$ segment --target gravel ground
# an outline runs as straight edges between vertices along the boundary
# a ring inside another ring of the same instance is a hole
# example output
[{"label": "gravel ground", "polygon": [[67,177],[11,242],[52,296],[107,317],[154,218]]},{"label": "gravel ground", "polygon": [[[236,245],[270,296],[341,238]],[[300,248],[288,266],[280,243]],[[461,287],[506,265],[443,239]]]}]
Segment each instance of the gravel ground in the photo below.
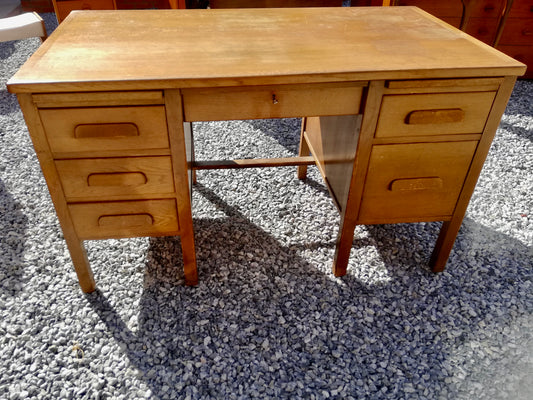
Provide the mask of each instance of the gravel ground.
[{"label": "gravel ground", "polygon": [[[66,246],[15,97],[6,92],[4,83],[39,45],[38,39],[0,43],[0,149],[0,399],[214,399],[285,398],[330,399],[532,399],[533,374],[533,205],[533,81],[519,81],[504,117],[444,274],[433,275],[426,265],[439,229],[440,223],[358,226],[347,276],[336,279],[330,272],[339,217],[315,168],[306,183],[296,180],[294,168],[233,171],[200,171],[192,199],[200,282],[195,288],[183,286],[179,238],[146,238],[88,242],[88,252],[99,290],[86,296],[79,289]],[[281,156],[294,154],[298,138],[298,120],[207,123],[195,125],[199,158],[261,154]],[[54,17],[46,14],[50,30]]]}]

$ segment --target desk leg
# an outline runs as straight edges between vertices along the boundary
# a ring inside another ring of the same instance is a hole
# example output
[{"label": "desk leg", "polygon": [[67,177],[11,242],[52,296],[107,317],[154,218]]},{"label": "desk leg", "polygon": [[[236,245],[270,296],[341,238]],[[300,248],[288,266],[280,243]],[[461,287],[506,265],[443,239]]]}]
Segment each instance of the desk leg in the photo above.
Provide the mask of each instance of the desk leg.
[{"label": "desk leg", "polygon": [[468,173],[466,178],[453,215],[451,220],[443,223],[442,227],[429,263],[433,272],[439,272],[443,271],[466,213],[467,208],[491,145],[513,89],[517,77],[506,77],[497,92],[494,103],[475,153]]},{"label": "desk leg", "polygon": [[87,256],[85,248],[82,242],[77,238],[72,237],[68,238],[65,229],[64,231],[65,238],[79,282],[79,284],[83,292],[90,293],[94,291],[96,287],[93,275]]},{"label": "desk leg", "polygon": [[[385,81],[372,81],[369,85],[359,133],[356,138],[356,142],[355,155],[351,174],[346,174],[346,178],[350,182],[347,196],[339,196],[341,213],[341,221],[337,241],[335,254],[332,269],[335,276],[342,276],[346,274],[350,253],[352,246],[357,219],[362,199],[364,182],[366,176],[372,148],[374,133],[376,128],[384,90]],[[350,140],[342,140],[338,143],[344,143],[345,151],[352,148],[353,144]],[[352,132],[356,129],[357,123],[351,128],[346,130],[347,133]],[[344,153],[344,158],[349,158],[351,152]]]},{"label": "desk leg", "polygon": [[355,228],[356,224],[350,221],[343,219],[339,231],[337,238],[336,247],[332,269],[333,274],[338,277],[346,275],[349,259],[350,253],[352,246]]},{"label": "desk leg", "polygon": [[180,238],[181,242],[185,281],[187,285],[196,285],[198,282],[196,258],[194,242],[194,236],[191,203],[191,193],[189,190],[189,172],[190,162],[194,159],[194,154],[192,132],[192,127],[190,123],[184,123],[182,112],[182,100],[179,90],[165,90],[165,98],[170,144],[173,162],[173,167],[176,190],[176,198],[178,209],[178,215],[180,227]]},{"label": "desk leg", "polygon": [[182,254],[184,266],[184,273],[185,281],[186,285],[190,286],[194,286],[198,284],[197,264],[196,263],[194,240],[194,236],[191,225],[191,228],[181,234],[180,237],[182,250]]},{"label": "desk leg", "polygon": [[[306,126],[306,117],[302,118],[301,127],[300,139],[299,150],[299,156],[301,157],[310,156],[310,149],[306,139],[305,138],[304,134]],[[307,165],[302,165],[297,167],[297,175],[298,179],[302,180],[306,179],[307,173]]]},{"label": "desk leg", "polygon": [[444,269],[454,244],[457,235],[461,225],[462,219],[458,221],[444,221],[437,240],[437,241],[430,259],[429,265],[434,273],[442,272]]}]

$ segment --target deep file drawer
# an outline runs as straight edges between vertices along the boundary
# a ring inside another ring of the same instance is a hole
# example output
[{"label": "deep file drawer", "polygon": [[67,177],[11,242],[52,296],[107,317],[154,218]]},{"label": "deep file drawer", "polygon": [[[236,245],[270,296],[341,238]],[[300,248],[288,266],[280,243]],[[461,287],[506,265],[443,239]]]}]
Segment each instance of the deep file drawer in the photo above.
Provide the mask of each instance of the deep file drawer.
[{"label": "deep file drawer", "polygon": [[164,106],[134,106],[132,107],[105,107],[40,109],[39,111],[49,144],[53,154],[61,153],[92,152],[115,150],[150,149],[167,149],[169,144]]},{"label": "deep file drawer", "polygon": [[466,93],[433,93],[398,95],[384,95],[375,136],[376,138],[452,134],[477,134],[482,133],[495,96],[495,92],[470,92]]},{"label": "deep file drawer", "polygon": [[164,194],[173,195],[174,191],[174,185],[171,158],[167,156],[155,157],[102,158],[92,159],[56,160],[56,166],[66,198],[68,202],[76,202],[100,200],[115,200],[129,198],[153,198]]},{"label": "deep file drawer", "polygon": [[81,240],[145,236],[179,235],[179,226],[175,199],[163,199],[161,200],[126,201],[121,202],[83,203],[69,204],[68,208],[77,233]]},{"label": "deep file drawer", "polygon": [[452,215],[477,146],[477,141],[381,145],[373,146],[364,189],[361,207],[358,219],[360,223],[411,222],[435,219],[439,220]]}]

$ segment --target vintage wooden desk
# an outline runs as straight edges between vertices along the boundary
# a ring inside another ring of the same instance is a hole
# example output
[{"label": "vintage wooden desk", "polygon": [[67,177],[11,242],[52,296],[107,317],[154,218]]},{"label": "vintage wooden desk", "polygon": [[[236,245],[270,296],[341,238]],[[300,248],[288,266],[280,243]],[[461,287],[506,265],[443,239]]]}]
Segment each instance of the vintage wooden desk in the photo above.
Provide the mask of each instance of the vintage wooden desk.
[{"label": "vintage wooden desk", "polygon": [[17,94],[83,291],[94,291],[95,285],[82,240],[141,236],[180,235],[186,282],[195,285],[197,277],[190,195],[191,169],[214,166],[193,163],[190,121],[294,117],[304,116],[300,157],[292,160],[234,161],[235,166],[296,164],[303,179],[310,151],[342,215],[333,271],[338,276],[345,274],[356,225],[424,221],[444,221],[430,264],[435,272],[444,268],[481,169],[515,81],[525,70],[525,66],[414,7],[379,8],[114,11],[73,12],[8,83],[9,90]]}]

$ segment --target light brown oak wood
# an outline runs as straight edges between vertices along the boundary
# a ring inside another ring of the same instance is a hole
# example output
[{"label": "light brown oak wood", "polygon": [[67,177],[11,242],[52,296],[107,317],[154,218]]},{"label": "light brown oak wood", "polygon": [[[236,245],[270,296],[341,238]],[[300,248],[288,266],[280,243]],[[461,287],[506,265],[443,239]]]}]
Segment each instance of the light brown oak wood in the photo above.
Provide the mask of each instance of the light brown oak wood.
[{"label": "light brown oak wood", "polygon": [[405,119],[405,123],[408,125],[419,125],[421,124],[426,125],[433,124],[456,123],[460,123],[464,121],[465,117],[465,110],[458,108],[452,108],[450,109],[426,110],[415,110],[410,112]]},{"label": "light brown oak wood", "polygon": [[32,98],[35,104],[40,108],[45,108],[50,107],[54,108],[73,107],[104,106],[148,105],[164,104],[163,91],[138,91],[118,92],[114,91],[112,92],[66,93],[58,93],[34,94]]},{"label": "light brown oak wood", "polygon": [[89,152],[94,155],[101,150],[162,149],[168,148],[169,144],[167,132],[165,110],[163,106],[142,106],[138,107],[109,107],[79,108],[58,108],[40,109],[39,112],[46,131],[54,133],[48,137],[52,153]]},{"label": "light brown oak wood", "polygon": [[360,83],[353,84],[338,84],[286,85],[253,87],[194,89],[182,89],[185,121],[200,121],[298,117],[303,115],[307,116],[322,115],[339,115],[358,114],[364,85]]},{"label": "light brown oak wood", "polygon": [[18,99],[25,118],[33,145],[35,150],[50,193],[71,258],[81,288],[84,292],[89,293],[94,291],[96,286],[92,270],[90,266],[86,252],[81,239],[76,232],[74,224],[70,216],[65,196],[61,185],[59,176],[55,168],[50,147],[46,138],[46,133],[40,120],[37,107],[33,104],[32,99],[30,94],[20,94]]},{"label": "light brown oak wood", "polygon": [[307,157],[294,157],[278,158],[256,159],[217,160],[203,161],[195,161],[191,166],[196,170],[223,169],[261,168],[268,167],[297,166],[315,164],[315,158],[309,156]]},{"label": "light brown oak wood", "polygon": [[430,259],[430,265],[434,272],[440,272],[444,270],[447,261],[468,206],[468,202],[474,190],[484,162],[487,156],[501,118],[513,89],[516,80],[516,76],[506,77],[497,93],[494,105],[488,118],[482,137],[479,142],[476,153],[474,155],[468,174],[466,178],[453,215],[451,220],[444,222]]},{"label": "light brown oak wood", "polygon": [[380,107],[385,87],[385,81],[379,80],[375,80],[370,82],[364,108],[360,131],[357,140],[357,145],[352,172],[343,178],[349,183],[349,189],[345,204],[340,204],[341,214],[340,228],[337,237],[335,254],[332,266],[332,271],[335,276],[342,276],[346,274],[354,233],[355,227],[357,223],[357,216],[361,203],[363,188],[363,183],[368,170],[368,165],[372,148],[372,139],[374,135],[379,115]]},{"label": "light brown oak wood", "polygon": [[[17,94],[83,291],[94,291],[94,281],[81,240],[94,238],[171,235],[180,236],[185,281],[192,286],[198,282],[191,203],[191,186],[195,168],[299,165],[298,178],[305,179],[306,165],[314,159],[342,215],[332,270],[337,277],[346,274],[356,224],[432,221],[444,221],[430,264],[435,272],[444,268],[516,77],[524,72],[525,66],[414,7],[361,8],[287,9],[73,12],[10,80],[7,89]],[[192,121],[216,119],[284,117],[303,116],[299,157],[294,159],[213,161],[195,162]]]},{"label": "light brown oak wood", "polygon": [[352,174],[354,160],[361,121],[359,116],[355,115],[338,117],[333,116],[321,117],[310,117],[306,119],[304,138],[309,147],[311,152],[316,160],[317,165],[337,207],[342,211],[345,207],[350,186],[350,182],[347,178]]},{"label": "light brown oak wood", "polygon": [[384,96],[376,133],[376,137],[408,136],[416,135],[481,133],[493,102],[496,92],[464,92],[459,95],[455,93],[433,93],[402,95],[390,95]]},{"label": "light brown oak wood", "polygon": [[487,77],[523,74],[525,66],[458,30],[453,29],[436,18],[414,7],[335,7],[327,9],[311,8],[189,10],[135,10],[74,12],[66,19],[9,82],[11,91],[37,91],[71,92],[93,90],[121,90],[310,83],[388,79]]},{"label": "light brown oak wood", "polygon": [[145,236],[179,235],[179,228],[175,198],[163,200],[152,200],[117,202],[85,203],[70,203],[68,208],[78,235],[82,240]]},{"label": "light brown oak wood", "polygon": [[194,239],[194,232],[191,205],[191,200],[192,192],[189,191],[190,173],[192,166],[189,162],[191,155],[190,143],[187,143],[185,128],[188,124],[184,123],[183,114],[183,106],[181,94],[178,90],[165,90],[165,105],[168,124],[168,131],[173,163],[174,180],[176,188],[176,198],[178,209],[178,216],[180,223],[180,237],[182,252],[184,275],[185,281],[187,285],[196,285],[198,282],[198,277]]},{"label": "light brown oak wood", "polygon": [[399,223],[404,216],[411,222],[418,217],[421,222],[430,217],[448,217],[452,215],[477,145],[476,141],[464,142],[426,143],[381,145],[373,146],[365,182],[362,202],[357,222],[361,224],[383,223],[393,219]]},{"label": "light brown oak wood", "polygon": [[171,157],[167,156],[155,157],[102,158],[90,159],[56,160],[56,166],[68,202],[74,202],[112,200],[135,198],[151,198],[165,196],[165,197],[174,196],[174,184]]},{"label": "light brown oak wood", "polygon": [[442,177],[428,177],[424,178],[403,178],[395,179],[391,181],[389,190],[393,192],[410,191],[435,190],[440,190],[444,187],[444,183]]},{"label": "light brown oak wood", "polygon": [[386,81],[387,93],[412,93],[427,92],[428,88],[431,88],[431,93],[446,92],[458,92],[481,91],[497,91],[504,80],[500,77],[494,78],[482,78],[460,79],[440,79],[436,80],[432,79],[417,80],[419,79],[407,80]]}]

